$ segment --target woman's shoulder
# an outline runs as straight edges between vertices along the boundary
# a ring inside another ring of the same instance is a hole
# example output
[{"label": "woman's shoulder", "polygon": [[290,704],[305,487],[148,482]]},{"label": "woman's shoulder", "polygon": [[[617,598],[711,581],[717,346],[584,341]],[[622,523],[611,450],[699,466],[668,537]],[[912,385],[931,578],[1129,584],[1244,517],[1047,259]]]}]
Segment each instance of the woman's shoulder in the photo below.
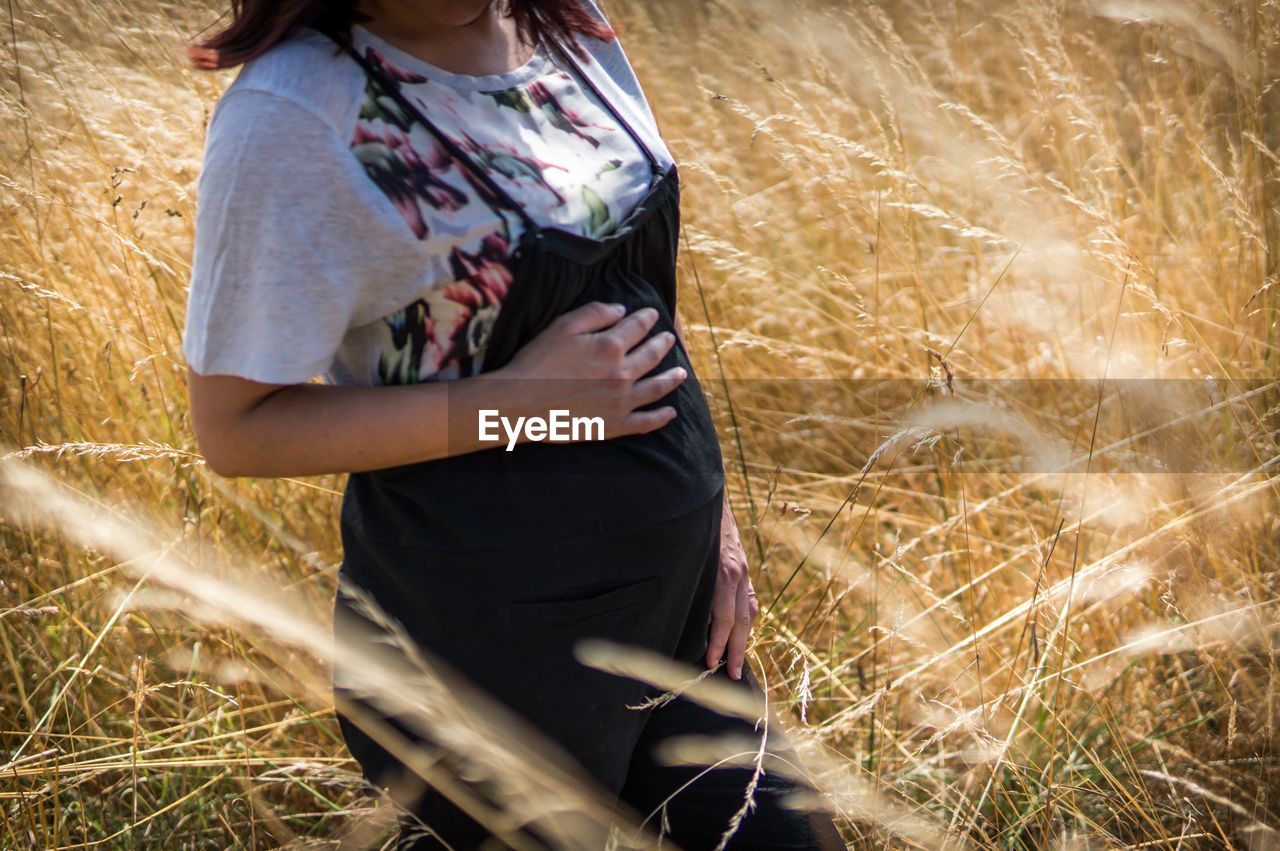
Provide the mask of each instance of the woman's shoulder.
[{"label": "woman's shoulder", "polygon": [[[608,41],[603,41],[587,36],[578,36],[593,61],[601,68],[604,77],[616,88],[615,94],[623,95],[623,106],[633,110],[632,118],[638,118],[642,128],[649,136],[649,140],[661,161],[668,163],[673,160],[662,139],[653,110],[620,39],[616,36]],[[612,28],[612,23],[595,0],[578,0],[591,15]]]},{"label": "woman's shoulder", "polygon": [[[220,98],[215,111],[233,109],[229,104],[253,101],[288,101],[319,118],[336,133],[352,126],[359,108],[363,78],[358,66],[340,50],[332,39],[310,27],[302,26],[258,56],[243,65],[233,81]],[[256,96],[236,97],[252,91]]]},{"label": "woman's shoulder", "polygon": [[[615,37],[605,42],[592,37],[579,35],[578,39],[593,58],[599,60],[603,59],[607,69],[616,75],[620,71],[625,74],[630,73],[631,70],[619,39]],[[595,0],[579,0],[580,5],[593,17],[611,29],[613,25],[600,6]]]},{"label": "woman's shoulder", "polygon": [[607,24],[609,23],[603,11],[595,0],[579,0],[580,3],[588,12],[599,20]]}]

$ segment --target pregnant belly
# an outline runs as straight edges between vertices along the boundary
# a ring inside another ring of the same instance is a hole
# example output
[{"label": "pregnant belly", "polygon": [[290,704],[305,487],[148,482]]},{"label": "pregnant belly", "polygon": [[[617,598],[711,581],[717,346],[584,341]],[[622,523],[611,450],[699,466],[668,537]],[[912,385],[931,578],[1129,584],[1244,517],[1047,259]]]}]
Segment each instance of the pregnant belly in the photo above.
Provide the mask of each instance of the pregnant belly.
[{"label": "pregnant belly", "polygon": [[[629,513],[619,492],[641,487],[650,489],[655,511],[677,503],[692,510],[723,484],[722,458],[716,429],[701,384],[682,342],[675,343],[647,376],[653,376],[680,365],[688,377],[666,396],[637,410],[648,410],[668,406],[674,407],[677,416],[656,430],[582,444],[525,443],[516,447],[509,467],[517,475],[538,475],[571,473],[586,481],[602,496],[609,494],[613,509]],[[656,303],[660,316],[648,336],[675,329],[667,311]],[[646,522],[664,519],[649,512]]]},{"label": "pregnant belly", "polygon": [[[370,540],[390,542],[417,540],[424,546],[464,549],[522,543],[535,544],[562,537],[662,521],[702,506],[724,483],[722,456],[714,423],[700,384],[682,344],[677,342],[649,375],[680,365],[689,376],[665,397],[642,408],[674,406],[678,416],[652,432],[584,442],[524,442],[509,447],[503,439],[491,448],[426,462],[350,475],[341,516],[345,527],[359,530]],[[649,335],[674,328],[670,308],[644,276],[621,273],[603,276],[576,296],[574,303],[597,299],[622,303],[631,311],[652,305],[660,314]],[[531,337],[564,307],[550,299],[525,305],[520,326],[512,320],[484,356],[495,365],[507,362],[519,342]],[[450,428],[476,429],[479,423],[451,423]],[[533,309],[545,310],[548,316],[531,317]]]},{"label": "pregnant belly", "polygon": [[479,487],[520,516],[519,526],[532,522],[548,534],[564,534],[658,522],[703,505],[724,483],[722,455],[713,419],[698,381],[689,364],[683,362],[690,376],[669,395],[646,407],[674,406],[678,415],[656,430],[607,439],[572,443],[537,442],[518,444],[511,453],[503,449],[492,454],[501,474],[476,480]]},{"label": "pregnant belly", "polygon": [[520,443],[508,450],[506,445],[425,462],[349,475],[340,516],[344,527],[372,541],[465,550],[546,542],[558,538],[661,521],[698,508],[725,484],[722,457],[714,422],[697,379],[678,345],[673,356],[689,370],[689,377],[671,393],[651,406],[674,405],[678,416],[652,432],[570,443],[539,442]]}]

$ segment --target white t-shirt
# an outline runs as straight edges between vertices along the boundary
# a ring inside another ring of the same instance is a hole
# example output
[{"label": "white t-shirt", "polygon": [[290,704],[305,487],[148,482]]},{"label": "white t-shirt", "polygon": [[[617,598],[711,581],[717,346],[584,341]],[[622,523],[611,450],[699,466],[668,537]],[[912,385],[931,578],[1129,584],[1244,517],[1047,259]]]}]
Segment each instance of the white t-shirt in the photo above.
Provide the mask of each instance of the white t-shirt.
[{"label": "white t-shirt", "polygon": [[[509,282],[507,260],[523,229],[519,215],[483,201],[465,167],[453,159],[426,127],[377,91],[359,64],[322,33],[304,27],[244,66],[215,106],[208,129],[198,191],[193,267],[183,340],[184,355],[196,373],[236,375],[268,383],[299,383],[321,374],[329,383],[370,385],[453,379],[481,371],[486,336]],[[521,206],[534,222],[597,237],[608,233],[642,197],[650,185],[651,165],[636,143],[553,50],[541,45],[529,63],[507,73],[477,77],[449,73],[396,48],[357,24],[351,33],[355,49],[399,79],[406,96]],[[646,100],[619,43],[583,39],[591,58],[577,63],[664,166],[672,163]]]}]

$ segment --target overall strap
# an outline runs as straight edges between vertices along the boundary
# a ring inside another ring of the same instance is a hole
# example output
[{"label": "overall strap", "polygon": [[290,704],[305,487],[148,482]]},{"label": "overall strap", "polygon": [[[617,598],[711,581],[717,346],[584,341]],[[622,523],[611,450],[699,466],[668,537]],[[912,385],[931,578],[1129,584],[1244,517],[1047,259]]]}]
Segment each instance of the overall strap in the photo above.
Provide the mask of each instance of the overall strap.
[{"label": "overall strap", "polygon": [[513,198],[468,154],[461,149],[456,142],[443,132],[416,106],[404,96],[397,81],[391,79],[372,63],[367,60],[351,45],[347,45],[346,50],[364,69],[366,73],[380,84],[396,102],[425,126],[453,158],[466,168],[498,199],[510,209],[518,214],[527,229],[536,230],[538,226],[520,203]]},{"label": "overall strap", "polygon": [[[376,81],[404,109],[418,120],[439,142],[452,157],[475,176],[495,198],[518,215],[527,229],[535,231],[538,227],[523,205],[518,202],[491,177],[486,169],[481,166],[404,95],[398,81],[392,79],[359,53],[352,44],[343,47],[364,70],[367,75]],[[582,82],[628,134],[647,159],[654,174],[662,174],[663,168],[643,139],[571,56],[571,52],[567,50],[554,38],[545,38],[545,42],[553,45],[563,62],[571,68]]]},{"label": "overall strap", "polygon": [[565,64],[572,68],[579,79],[588,87],[598,100],[628,134],[644,154],[655,174],[662,173],[664,169],[645,142],[609,99],[605,97],[595,83],[572,57],[571,51],[564,48],[557,39],[550,37],[545,40],[553,45]]}]

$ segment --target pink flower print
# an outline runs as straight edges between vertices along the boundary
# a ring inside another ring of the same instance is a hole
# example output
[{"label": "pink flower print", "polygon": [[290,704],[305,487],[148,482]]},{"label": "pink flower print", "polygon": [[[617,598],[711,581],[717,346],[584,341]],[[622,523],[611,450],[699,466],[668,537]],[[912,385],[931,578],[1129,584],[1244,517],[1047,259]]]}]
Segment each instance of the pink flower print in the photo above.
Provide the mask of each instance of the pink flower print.
[{"label": "pink flower print", "polygon": [[535,157],[520,153],[513,146],[503,143],[496,143],[486,146],[481,144],[464,132],[459,147],[486,168],[499,173],[513,181],[527,180],[551,192],[558,206],[565,203],[565,197],[545,179],[545,171],[552,168],[568,172],[567,167],[543,161]]},{"label": "pink flower print", "polygon": [[405,384],[418,382],[425,364],[434,361],[434,353],[439,349],[430,305],[425,299],[420,299],[382,318],[388,338],[379,357],[378,368],[381,384]]},{"label": "pink flower print", "polygon": [[414,84],[428,82],[428,78],[405,70],[390,62],[382,53],[372,46],[368,46],[365,53],[365,57],[387,76],[395,81]]},{"label": "pink flower print", "polygon": [[468,281],[482,294],[486,303],[498,306],[506,296],[513,279],[512,272],[508,261],[510,250],[508,242],[496,234],[489,234],[484,238],[478,251],[473,254],[455,248],[451,255],[450,262],[455,275]]},{"label": "pink flower print", "polygon": [[466,285],[458,287],[456,283],[435,289],[430,296],[433,306],[432,314],[436,322],[434,336],[440,345],[431,352],[433,356],[432,363],[423,365],[433,372],[447,363],[467,354],[466,348],[467,330],[476,311],[477,298],[465,291]]},{"label": "pink flower print", "polygon": [[406,97],[424,114],[429,115],[433,112],[444,112],[457,118],[460,114],[457,107],[457,98],[446,90],[439,87],[432,90],[433,99],[429,101],[419,96],[416,92],[402,89]]},{"label": "pink flower print", "polygon": [[469,281],[457,281],[446,285],[442,289],[443,297],[457,304],[472,310],[482,305],[484,301],[484,295]]},{"label": "pink flower print", "polygon": [[448,157],[440,159],[434,147],[429,154],[430,162],[410,143],[409,136],[392,123],[358,122],[351,144],[354,153],[370,176],[394,205],[417,238],[425,239],[430,232],[420,204],[436,210],[453,211],[463,208],[468,200],[466,194],[440,179],[436,173],[441,167],[435,163],[449,163]]},{"label": "pink flower print", "polygon": [[598,139],[584,132],[579,128],[592,128],[609,132],[616,132],[616,127],[591,122],[574,110],[564,106],[555,96],[542,80],[536,80],[528,86],[529,95],[535,104],[543,110],[551,124],[564,132],[577,136],[597,148],[602,144]]},{"label": "pink flower print", "polygon": [[486,346],[498,308],[496,304],[489,303],[485,294],[469,281],[447,284],[443,289],[443,298],[457,307],[456,319],[449,331],[452,359],[470,358]]}]

